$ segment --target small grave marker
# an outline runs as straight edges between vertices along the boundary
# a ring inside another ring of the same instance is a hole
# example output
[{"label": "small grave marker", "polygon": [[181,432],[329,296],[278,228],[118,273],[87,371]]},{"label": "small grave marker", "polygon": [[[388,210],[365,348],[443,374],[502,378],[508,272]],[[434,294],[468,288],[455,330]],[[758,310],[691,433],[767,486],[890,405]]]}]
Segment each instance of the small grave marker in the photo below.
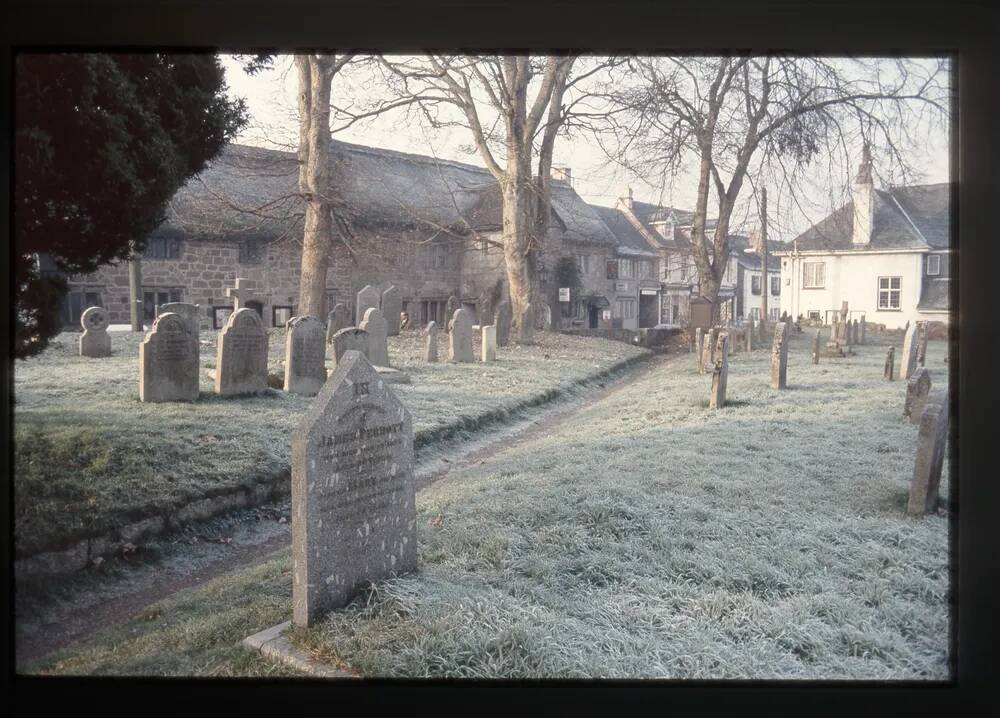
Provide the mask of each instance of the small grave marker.
[{"label": "small grave marker", "polygon": [[101,307],[92,306],[86,309],[81,316],[81,325],[84,330],[79,339],[79,352],[80,356],[91,358],[101,358],[111,356],[111,339],[107,329],[110,323],[110,319],[108,311]]},{"label": "small grave marker", "polygon": [[326,356],[325,328],[319,319],[308,316],[291,318],[287,324],[285,362],[284,391],[307,396],[314,396],[319,393],[327,377],[325,362]]},{"label": "small grave marker", "polygon": [[249,308],[243,308],[235,311],[230,315],[223,329],[219,332],[218,341],[215,382],[215,392],[223,396],[231,396],[263,392],[268,389],[267,380],[268,336],[256,311]]}]

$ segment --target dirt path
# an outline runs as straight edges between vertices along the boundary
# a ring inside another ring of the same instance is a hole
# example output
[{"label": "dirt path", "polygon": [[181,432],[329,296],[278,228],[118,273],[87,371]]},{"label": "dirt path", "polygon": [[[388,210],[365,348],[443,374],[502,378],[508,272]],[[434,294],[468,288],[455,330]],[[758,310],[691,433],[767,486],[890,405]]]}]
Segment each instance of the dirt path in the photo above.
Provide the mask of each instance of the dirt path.
[{"label": "dirt path", "polygon": [[[290,546],[289,500],[255,510],[273,513],[273,520],[230,525],[216,519],[195,524],[186,531],[188,536],[203,538],[200,546],[197,539],[180,542],[173,537],[167,558],[130,569],[123,580],[110,579],[96,586],[84,585],[71,597],[28,612],[38,614],[24,617],[18,609],[16,654],[18,667],[26,666],[67,645],[84,640],[103,629],[125,622],[159,600],[179,591],[202,584],[221,575],[260,563],[267,557]],[[657,355],[630,372],[610,380],[596,391],[540,409],[502,429],[490,432],[482,438],[447,447],[445,453],[419,462],[415,468],[416,487],[418,491],[460,469],[482,463],[494,454],[552,431],[574,414],[590,407],[671,362],[685,360],[687,354],[668,356]],[[206,532],[228,537],[217,541],[205,536]]]}]

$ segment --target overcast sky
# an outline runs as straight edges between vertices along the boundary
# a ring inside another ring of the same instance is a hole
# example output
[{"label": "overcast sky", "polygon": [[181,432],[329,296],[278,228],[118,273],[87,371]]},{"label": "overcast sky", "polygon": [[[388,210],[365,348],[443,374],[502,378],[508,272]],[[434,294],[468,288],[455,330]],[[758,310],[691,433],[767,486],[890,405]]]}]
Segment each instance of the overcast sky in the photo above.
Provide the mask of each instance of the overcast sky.
[{"label": "overcast sky", "polygon": [[[689,209],[694,205],[696,178],[690,171],[674,177],[670,188],[664,189],[662,178],[638,177],[608,162],[604,153],[589,136],[582,134],[558,137],[553,165],[570,167],[575,189],[588,203],[612,207],[631,185],[635,199]],[[294,150],[297,140],[297,116],[296,107],[297,77],[289,58],[279,58],[274,69],[249,77],[232,57],[222,56],[231,95],[246,98],[252,121],[236,141],[241,143]],[[381,117],[338,133],[334,137],[344,141],[482,165],[478,155],[470,152],[471,138],[467,129],[429,130],[418,122],[402,120],[399,113]],[[829,180],[818,179],[815,187],[804,193],[811,199],[806,203],[768,195],[772,211],[770,238],[786,241],[821,219],[843,203],[843,194],[828,187]],[[947,131],[931,132],[925,151],[908,159],[921,173],[921,183],[949,182],[949,152]],[[338,76],[333,83],[333,97],[369,97],[378,90],[368,80]],[[742,214],[734,212],[734,231],[748,232],[756,220],[748,207]],[[851,177],[843,177],[838,187],[844,187]]]}]

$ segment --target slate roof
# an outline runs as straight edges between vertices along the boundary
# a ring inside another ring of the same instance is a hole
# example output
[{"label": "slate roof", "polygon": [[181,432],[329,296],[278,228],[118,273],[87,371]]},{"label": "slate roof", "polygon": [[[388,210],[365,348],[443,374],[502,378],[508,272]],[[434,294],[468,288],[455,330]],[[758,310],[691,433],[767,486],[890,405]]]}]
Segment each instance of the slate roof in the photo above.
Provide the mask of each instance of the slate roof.
[{"label": "slate roof", "polygon": [[919,250],[949,248],[950,226],[950,198],[952,185],[948,183],[936,184],[894,188],[886,190],[875,190],[872,237],[869,245],[855,246],[851,241],[853,222],[853,202],[848,203],[794,239],[800,251],[821,250],[910,249]]},{"label": "slate roof", "polygon": [[636,217],[644,224],[648,226],[654,222],[667,221],[672,212],[678,225],[680,225],[692,222],[693,212],[685,210],[633,200],[632,206],[632,210]]},{"label": "slate roof", "polygon": [[605,207],[596,205],[590,205],[593,210],[615,237],[619,249],[622,253],[640,256],[656,256],[657,252],[649,243],[643,235],[628,219],[622,211],[616,208]]},{"label": "slate roof", "polygon": [[[335,206],[339,215],[355,226],[416,226],[457,231],[499,229],[501,225],[499,185],[487,169],[453,161],[342,142],[331,141],[331,183],[335,189]],[[171,200],[166,221],[157,231],[157,235],[217,238],[238,236],[273,239],[300,227],[305,205],[298,192],[298,163],[296,153],[235,144],[227,146],[205,171],[188,182]],[[569,240],[614,244],[614,237],[586,203],[564,182],[552,181],[552,208]]]},{"label": "slate roof", "polygon": [[937,278],[925,276],[921,292],[921,296],[917,306],[917,310],[948,310],[950,307],[951,280],[947,278]]}]

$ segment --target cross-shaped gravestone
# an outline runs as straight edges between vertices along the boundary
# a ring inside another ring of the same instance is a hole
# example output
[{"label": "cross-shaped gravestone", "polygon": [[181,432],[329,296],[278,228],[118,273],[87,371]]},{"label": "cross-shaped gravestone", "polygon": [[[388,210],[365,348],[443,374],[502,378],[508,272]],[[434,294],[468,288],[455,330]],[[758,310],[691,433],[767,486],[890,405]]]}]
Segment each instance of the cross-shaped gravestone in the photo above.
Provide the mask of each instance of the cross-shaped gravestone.
[{"label": "cross-shaped gravestone", "polygon": [[242,308],[246,302],[250,300],[253,296],[253,291],[244,284],[250,280],[243,278],[235,278],[235,287],[230,287],[225,289],[225,297],[233,299],[234,304],[233,308],[234,312]]}]

